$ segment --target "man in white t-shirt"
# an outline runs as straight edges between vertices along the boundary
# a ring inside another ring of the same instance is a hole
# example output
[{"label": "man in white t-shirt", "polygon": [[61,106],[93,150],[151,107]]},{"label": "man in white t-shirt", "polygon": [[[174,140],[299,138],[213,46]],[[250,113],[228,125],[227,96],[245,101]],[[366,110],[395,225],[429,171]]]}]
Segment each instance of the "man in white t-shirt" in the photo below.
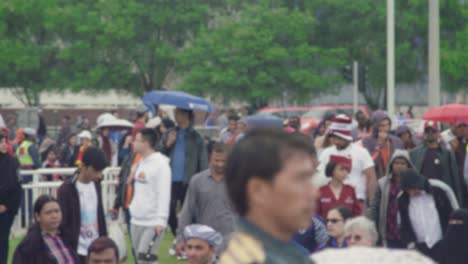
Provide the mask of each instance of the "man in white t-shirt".
[{"label": "man in white t-shirt", "polygon": [[332,120],[332,122],[329,128],[329,134],[332,138],[333,145],[323,150],[319,157],[320,164],[318,170],[323,171],[328,163],[331,155],[342,156],[352,160],[352,165],[350,173],[345,183],[352,185],[355,189],[357,198],[363,202],[372,200],[376,189],[377,183],[373,160],[367,150],[359,146],[352,143],[352,137],[351,133],[352,129],[352,118],[345,114],[337,114]]},{"label": "man in white t-shirt", "polygon": [[142,156],[134,175],[134,195],[129,208],[131,216],[131,233],[132,245],[138,264],[157,263],[157,251],[167,225],[169,214],[169,209],[171,189],[171,170],[168,158],[162,154],[154,150],[158,139],[154,129],[146,128],[139,131],[136,135],[133,147],[135,151]]},{"label": "man in white t-shirt", "polygon": [[69,242],[73,249],[77,251],[81,261],[85,263],[86,256],[88,255],[88,248],[94,240],[101,236],[106,236],[107,232],[103,207],[100,182],[103,170],[108,165],[103,151],[94,147],[88,147],[83,154],[81,167],[72,178],[64,182],[58,190],[57,197],[62,210],[63,218],[61,227],[62,237]]}]

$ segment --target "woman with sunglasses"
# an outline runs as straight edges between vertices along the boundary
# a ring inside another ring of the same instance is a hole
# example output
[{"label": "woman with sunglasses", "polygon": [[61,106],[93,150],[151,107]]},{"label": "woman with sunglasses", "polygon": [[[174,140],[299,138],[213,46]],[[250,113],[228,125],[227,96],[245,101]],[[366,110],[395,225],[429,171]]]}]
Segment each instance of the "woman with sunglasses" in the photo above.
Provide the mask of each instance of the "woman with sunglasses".
[{"label": "woman with sunglasses", "polygon": [[329,210],[337,205],[342,205],[349,208],[352,212],[353,216],[361,215],[362,211],[362,203],[357,199],[354,187],[343,183],[348,176],[351,169],[351,159],[341,156],[331,155],[330,160],[325,169],[325,174],[327,177],[331,177],[331,181],[326,185],[322,186],[320,189],[320,198],[318,202],[318,214],[324,218],[326,218]]},{"label": "woman with sunglasses", "polygon": [[78,263],[77,254],[71,248],[67,242],[62,237],[64,230],[58,230],[62,220],[62,211],[56,199],[47,195],[41,195],[36,201],[34,205],[34,214],[36,222],[28,231],[26,236],[15,250],[13,260],[13,264],[21,264],[25,263],[32,264],[47,264],[51,263],[60,264],[73,264]]},{"label": "woman with sunglasses", "polygon": [[345,239],[345,233],[344,226],[345,228],[345,223],[348,219],[352,217],[352,212],[349,208],[344,206],[338,205],[329,210],[327,216],[326,220],[327,224],[327,229],[330,237],[326,245],[322,246],[321,249],[326,248],[343,248],[347,247],[347,243]]}]

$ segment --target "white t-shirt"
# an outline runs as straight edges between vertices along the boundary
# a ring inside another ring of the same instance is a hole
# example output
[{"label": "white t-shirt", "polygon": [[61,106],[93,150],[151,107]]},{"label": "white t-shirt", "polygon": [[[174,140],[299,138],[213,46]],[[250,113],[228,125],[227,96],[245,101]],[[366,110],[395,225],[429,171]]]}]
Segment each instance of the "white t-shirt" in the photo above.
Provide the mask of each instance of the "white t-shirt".
[{"label": "white t-shirt", "polygon": [[96,188],[94,182],[86,183],[82,183],[77,180],[76,185],[78,191],[80,203],[81,224],[77,253],[83,256],[87,256],[89,247],[92,242],[99,237],[98,226],[98,219],[97,215],[98,205],[98,200]]},{"label": "white t-shirt", "polygon": [[153,227],[157,225],[166,227],[169,216],[171,188],[171,170],[168,158],[159,152],[156,152],[147,157],[140,160],[138,167],[135,173],[134,194],[129,208],[131,216],[131,224],[134,225],[149,227]]},{"label": "white t-shirt", "polygon": [[437,242],[441,240],[443,236],[438,212],[435,203],[433,196],[425,192],[422,194],[414,197],[410,197],[409,210],[409,215],[412,226],[418,242],[422,242],[426,243],[429,248],[432,248]]},{"label": "white t-shirt", "polygon": [[320,163],[317,171],[324,172],[327,164],[328,164],[331,155],[342,156],[352,160],[352,167],[349,176],[346,178],[345,183],[350,185],[355,188],[357,198],[360,199],[365,200],[367,195],[366,196],[367,184],[366,176],[363,172],[369,168],[374,167],[374,162],[368,151],[364,148],[354,144],[350,144],[347,148],[343,150],[339,150],[334,146],[329,147],[325,149],[320,153],[319,160]]}]

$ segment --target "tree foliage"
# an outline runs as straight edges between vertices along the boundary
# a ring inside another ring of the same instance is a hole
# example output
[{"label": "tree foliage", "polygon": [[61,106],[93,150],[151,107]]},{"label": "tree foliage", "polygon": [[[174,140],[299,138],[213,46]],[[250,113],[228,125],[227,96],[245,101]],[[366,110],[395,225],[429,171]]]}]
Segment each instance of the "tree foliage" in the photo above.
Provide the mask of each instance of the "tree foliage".
[{"label": "tree foliage", "polygon": [[[339,74],[342,66],[356,60],[367,67],[369,84],[361,90],[371,108],[377,108],[384,97],[386,74],[386,1],[354,0],[193,0],[2,0],[0,4],[0,87],[13,87],[28,105],[38,105],[41,91],[51,90],[94,91],[121,90],[140,95],[145,91],[162,88],[170,79],[184,77],[180,87],[196,93],[212,94],[220,97],[254,101],[281,97],[285,90],[294,99],[307,100],[307,95],[330,91],[343,80]],[[427,75],[427,0],[396,1],[396,82],[424,82]],[[467,56],[467,4],[458,0],[440,0],[441,24],[441,53],[442,87],[452,93],[466,88]]]},{"label": "tree foliage", "polygon": [[40,92],[52,88],[54,74],[59,48],[54,35],[48,27],[49,23],[53,18],[47,15],[47,11],[55,5],[55,0],[32,1],[24,0],[16,0],[14,1],[6,0],[0,2],[0,83],[2,87],[6,87],[13,88],[18,98],[28,105],[38,105]]},{"label": "tree foliage", "polygon": [[443,78],[443,86],[446,90],[455,92],[465,90],[467,89],[468,77],[468,6],[466,2],[460,10],[463,15],[454,25],[449,25],[459,30],[454,30],[453,34],[448,36],[441,46],[441,58]]},{"label": "tree foliage", "polygon": [[220,5],[221,1],[211,0],[189,1],[157,0],[115,0],[87,1],[75,0],[64,2],[56,11],[56,16],[61,18],[58,22],[61,30],[60,34],[62,39],[66,40],[61,56],[65,64],[62,71],[68,78],[70,87],[77,90],[88,89],[121,89],[132,92],[137,95],[150,90],[161,88],[174,68],[176,55],[186,42],[196,36],[199,29],[210,21],[216,8],[227,7],[227,1]]},{"label": "tree foliage", "polygon": [[[316,29],[320,36],[319,45],[326,47],[339,47],[346,50],[346,59],[350,64],[354,59],[367,67],[369,84],[361,92],[364,96],[369,106],[373,108],[382,107],[380,102],[384,102],[386,82],[386,1],[350,0],[302,0],[305,9],[313,10],[318,23]],[[408,1],[395,1],[395,65],[396,83],[406,82],[408,83],[423,82],[427,77],[428,23],[428,1],[410,0]],[[453,36],[455,32],[466,25],[466,20],[462,19],[461,2],[457,0],[440,1],[441,39],[446,40],[451,39],[452,45],[464,45],[462,40],[456,40]],[[450,66],[442,62],[442,69],[445,74],[445,68]],[[466,55],[466,51],[459,51]]]},{"label": "tree foliage", "polygon": [[246,99],[252,102],[262,101],[274,98],[281,98],[283,91],[288,91],[288,96],[303,102],[315,92],[321,92],[337,83],[341,79],[336,69],[343,65],[343,51],[338,48],[321,48],[313,44],[319,36],[313,34],[314,19],[310,14],[294,9],[290,10],[286,8],[272,8],[267,5],[261,4],[248,7],[233,16],[225,17],[216,21],[216,27],[211,30],[204,30],[190,46],[181,53],[179,61],[184,78],[181,88],[196,93],[209,94],[227,99]]}]

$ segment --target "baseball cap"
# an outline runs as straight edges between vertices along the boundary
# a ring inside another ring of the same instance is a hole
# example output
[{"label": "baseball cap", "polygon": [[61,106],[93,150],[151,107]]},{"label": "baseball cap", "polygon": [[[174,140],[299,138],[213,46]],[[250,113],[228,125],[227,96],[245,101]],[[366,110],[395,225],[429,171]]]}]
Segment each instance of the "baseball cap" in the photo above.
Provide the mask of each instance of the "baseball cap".
[{"label": "baseball cap", "polygon": [[437,127],[439,127],[437,122],[430,120],[429,120],[424,123],[424,130],[428,129],[426,128],[431,128],[438,132],[439,132],[439,128]]},{"label": "baseball cap", "polygon": [[92,139],[92,136],[90,132],[86,130],[82,131],[78,136],[78,138],[86,138],[90,140]]},{"label": "baseball cap", "polygon": [[32,136],[36,136],[36,131],[34,129],[30,128],[24,128],[24,134],[27,135]]},{"label": "baseball cap", "polygon": [[137,107],[136,111],[137,113],[142,114],[143,114],[149,111],[147,107],[145,105],[141,104]]}]

